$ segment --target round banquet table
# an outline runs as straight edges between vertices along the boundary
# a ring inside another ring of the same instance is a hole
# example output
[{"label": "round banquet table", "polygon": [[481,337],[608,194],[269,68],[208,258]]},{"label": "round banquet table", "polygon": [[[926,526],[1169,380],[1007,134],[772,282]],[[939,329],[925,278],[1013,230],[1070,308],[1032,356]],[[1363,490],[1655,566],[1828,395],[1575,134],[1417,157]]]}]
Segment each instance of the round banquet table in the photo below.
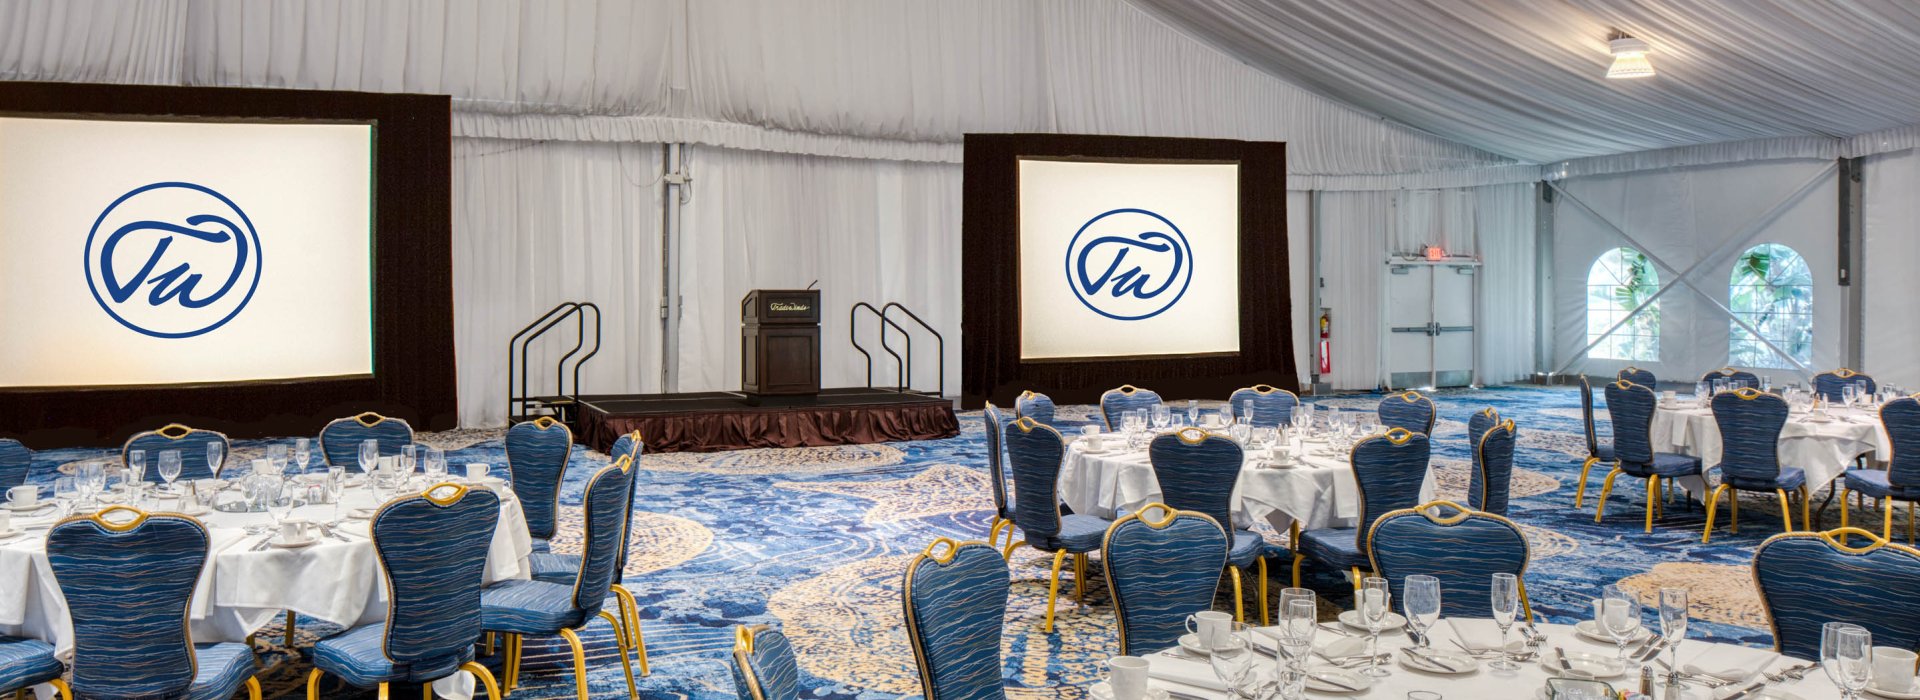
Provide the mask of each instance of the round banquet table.
[{"label": "round banquet table", "polygon": [[[1480,698],[1542,699],[1550,672],[1539,659],[1551,659],[1556,646],[1568,653],[1618,655],[1615,646],[1578,636],[1570,625],[1541,624],[1536,629],[1547,639],[1535,649],[1540,657],[1520,663],[1516,671],[1490,669],[1482,659],[1473,670],[1460,674],[1439,674],[1413,670],[1398,661],[1405,657],[1396,651],[1411,644],[1405,633],[1390,632],[1380,635],[1381,653],[1393,652],[1395,660],[1381,664],[1392,672],[1361,692],[1331,694],[1308,689],[1308,698],[1354,697],[1399,699],[1416,690],[1436,692],[1446,700],[1476,700]],[[1742,680],[1715,694],[1701,684],[1685,684],[1688,700],[1722,697],[1765,680],[1766,696],[1757,691],[1745,697],[1749,700],[1764,698],[1837,699],[1842,695],[1820,668],[1813,668],[1799,680],[1768,681],[1759,671],[1777,672],[1810,662],[1781,655],[1771,650],[1690,640],[1680,643],[1678,655],[1681,670],[1733,675]],[[1208,663],[1174,648],[1148,655],[1150,685],[1184,699],[1216,700],[1228,697]],[[1490,619],[1448,618],[1435,625],[1430,634],[1433,649],[1458,650],[1455,640],[1477,649],[1497,648],[1499,632]],[[1314,648],[1325,651],[1334,645],[1364,653],[1364,632],[1344,627],[1347,637],[1327,630],[1341,624],[1326,621],[1316,633]],[[1624,676],[1602,679],[1618,690],[1638,689],[1639,664],[1632,664]],[[1274,678],[1277,662],[1265,657],[1255,657],[1256,667],[1265,679]],[[1275,628],[1261,628],[1254,631],[1254,639],[1266,649],[1273,649]],[[1650,660],[1658,683],[1664,683],[1666,670]],[[1315,656],[1309,670],[1310,674],[1327,662]],[[1509,638],[1517,642],[1521,637],[1516,628]],[[1670,660],[1667,652],[1661,652],[1660,661]],[[1656,687],[1656,696],[1663,697],[1664,688]]]},{"label": "round banquet table", "polygon": [[[384,578],[364,519],[349,519],[333,530],[346,540],[323,535],[309,547],[254,549],[267,535],[245,535],[247,526],[270,526],[273,518],[266,512],[235,513],[216,510],[197,517],[207,527],[210,541],[208,565],[203,569],[188,612],[194,643],[240,642],[288,610],[345,627],[385,621],[388,605]],[[73,633],[66,602],[49,567],[45,545],[50,526],[61,517],[57,507],[13,516],[13,527],[27,532],[0,541],[0,634],[35,638],[53,643],[62,661],[72,661]],[[491,479],[501,497],[500,518],[486,558],[485,582],[530,578],[531,539],[520,502],[504,484]],[[341,513],[378,506],[370,489],[363,487],[347,488],[342,494]],[[470,697],[473,679],[463,672],[434,685],[441,697]],[[289,517],[322,523],[334,519],[334,504],[296,506]],[[149,498],[144,507],[153,511],[178,511],[178,498]]]},{"label": "round banquet table", "polygon": [[[1296,520],[1303,529],[1355,527],[1359,517],[1360,497],[1346,451],[1331,451],[1324,440],[1309,440],[1304,443],[1308,455],[1289,469],[1271,465],[1261,449],[1248,451],[1232,497],[1234,526],[1245,529],[1261,519],[1284,533]],[[1070,442],[1057,484],[1061,500],[1075,512],[1110,519],[1129,514],[1163,497],[1146,448],[1128,449],[1121,435],[1107,434],[1102,452],[1090,452],[1084,436]],[[1435,491],[1433,470],[1428,470],[1417,502],[1429,502]]]},{"label": "round banquet table", "polygon": [[[1870,454],[1880,461],[1891,460],[1891,443],[1874,410],[1829,408],[1829,422],[1816,422],[1807,412],[1797,409],[1790,414],[1779,439],[1779,458],[1782,466],[1801,468],[1805,470],[1809,492],[1824,488],[1853,464],[1857,455]],[[1656,409],[1651,428],[1651,438],[1654,451],[1684,454],[1700,458],[1704,468],[1711,469],[1723,458],[1721,434],[1710,408],[1699,406],[1695,400],[1681,399],[1670,405],[1663,401]],[[1702,493],[1702,480],[1696,477],[1677,480],[1692,493]]]}]

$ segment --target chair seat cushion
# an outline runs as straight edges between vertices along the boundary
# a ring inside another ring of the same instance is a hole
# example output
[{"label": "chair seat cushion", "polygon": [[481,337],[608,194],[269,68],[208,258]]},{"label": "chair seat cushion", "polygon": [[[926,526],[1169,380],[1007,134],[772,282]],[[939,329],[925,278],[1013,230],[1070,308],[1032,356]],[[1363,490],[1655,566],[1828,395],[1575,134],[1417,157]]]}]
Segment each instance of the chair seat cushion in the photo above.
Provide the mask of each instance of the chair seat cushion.
[{"label": "chair seat cushion", "polygon": [[316,668],[338,676],[357,687],[372,687],[383,682],[403,682],[418,683],[434,681],[454,674],[465,663],[474,659],[473,646],[463,646],[461,654],[431,661],[396,665],[383,652],[384,622],[358,627],[320,641],[314,645],[313,662]]},{"label": "chair seat cushion", "polygon": [[483,626],[486,630],[509,633],[542,635],[557,634],[559,630],[579,627],[585,620],[585,613],[573,605],[573,585],[527,580],[513,580],[499,583],[483,589],[481,599]]},{"label": "chair seat cushion", "polygon": [[1798,489],[1806,484],[1805,472],[1799,467],[1781,467],[1777,475],[1772,479],[1743,477],[1727,474],[1723,471],[1723,482],[1737,489],[1771,491],[1778,489],[1793,490]]},{"label": "chair seat cushion", "polygon": [[1051,546],[1046,543],[1028,543],[1041,551],[1065,550],[1070,553],[1086,553],[1099,550],[1111,521],[1097,517],[1078,514],[1062,515],[1060,530]]},{"label": "chair seat cushion", "polygon": [[1328,565],[1343,568],[1357,567],[1370,568],[1371,563],[1356,542],[1357,528],[1329,528],[1302,532],[1298,552]]},{"label": "chair seat cushion", "polygon": [[54,647],[43,641],[18,637],[0,636],[0,692],[7,693],[61,677],[64,668],[54,655]]},{"label": "chair seat cushion", "polygon": [[1228,553],[1228,564],[1237,567],[1246,567],[1251,566],[1266,553],[1267,543],[1260,534],[1247,530],[1234,530],[1232,544]]},{"label": "chair seat cushion", "polygon": [[1616,458],[1615,452],[1611,443],[1602,442],[1597,442],[1595,446],[1595,455],[1601,462],[1613,462]]},{"label": "chair seat cushion", "polygon": [[1670,453],[1655,453],[1651,464],[1640,463],[1620,462],[1620,467],[1623,472],[1631,476],[1643,478],[1656,475],[1664,477],[1692,475],[1702,473],[1702,464],[1700,458]]},{"label": "chair seat cushion", "polygon": [[1894,498],[1904,500],[1920,500],[1920,487],[1910,486],[1895,486],[1890,483],[1889,472],[1876,469],[1849,469],[1844,473],[1845,485],[1848,490],[1861,492],[1868,496],[1878,498]]},{"label": "chair seat cushion", "polygon": [[188,694],[189,700],[229,700],[255,672],[251,647],[240,643],[195,644],[197,671]]},{"label": "chair seat cushion", "polygon": [[549,552],[538,552],[530,555],[529,562],[533,580],[572,585],[576,580],[581,562],[580,556],[572,554],[556,554]]},{"label": "chair seat cushion", "polygon": [[546,553],[551,551],[550,544],[548,539],[535,537],[531,539],[531,551],[537,553]]}]

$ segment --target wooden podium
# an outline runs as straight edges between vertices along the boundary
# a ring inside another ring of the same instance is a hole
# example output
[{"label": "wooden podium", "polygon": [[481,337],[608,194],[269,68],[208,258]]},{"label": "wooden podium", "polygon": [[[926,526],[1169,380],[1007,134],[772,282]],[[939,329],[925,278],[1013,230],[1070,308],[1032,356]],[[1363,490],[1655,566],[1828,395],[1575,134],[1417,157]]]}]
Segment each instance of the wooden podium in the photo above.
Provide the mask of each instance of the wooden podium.
[{"label": "wooden podium", "polygon": [[753,290],[742,301],[742,334],[741,375],[742,391],[750,396],[811,396],[820,393],[820,299],[818,290]]}]

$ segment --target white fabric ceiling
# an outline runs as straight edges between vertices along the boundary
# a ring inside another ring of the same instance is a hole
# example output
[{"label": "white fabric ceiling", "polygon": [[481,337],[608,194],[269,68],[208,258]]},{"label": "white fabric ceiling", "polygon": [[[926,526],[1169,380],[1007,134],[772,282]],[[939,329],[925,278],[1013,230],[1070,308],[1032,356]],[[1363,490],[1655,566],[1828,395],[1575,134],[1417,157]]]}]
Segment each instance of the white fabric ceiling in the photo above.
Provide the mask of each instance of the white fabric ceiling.
[{"label": "white fabric ceiling", "polygon": [[[1498,154],[1536,163],[1701,144],[1800,137],[1834,139],[1904,127],[1920,120],[1920,82],[1913,79],[1920,62],[1920,3],[1904,0],[1449,0],[1134,0],[1244,60],[1337,99],[1414,127]],[[1614,28],[1651,43],[1657,77],[1643,80],[1606,80],[1608,32]],[[1893,149],[1861,144],[1834,149],[1836,154],[1856,155]],[[1795,155],[1814,155],[1801,142]],[[1896,146],[1912,147],[1910,133]]]}]

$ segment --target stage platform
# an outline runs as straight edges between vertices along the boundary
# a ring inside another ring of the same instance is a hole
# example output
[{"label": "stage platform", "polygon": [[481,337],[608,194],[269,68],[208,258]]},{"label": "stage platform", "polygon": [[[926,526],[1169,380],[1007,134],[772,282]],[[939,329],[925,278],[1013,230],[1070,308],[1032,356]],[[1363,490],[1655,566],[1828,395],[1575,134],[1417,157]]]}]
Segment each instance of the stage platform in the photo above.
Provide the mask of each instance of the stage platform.
[{"label": "stage platform", "polygon": [[583,443],[605,453],[620,435],[640,430],[648,452],[702,452],[748,448],[821,446],[935,439],[957,436],[959,430],[951,399],[919,393],[867,388],[832,388],[810,397],[765,397],[757,403],[744,394],[734,392],[628,395],[588,395],[576,397],[580,437]]}]

